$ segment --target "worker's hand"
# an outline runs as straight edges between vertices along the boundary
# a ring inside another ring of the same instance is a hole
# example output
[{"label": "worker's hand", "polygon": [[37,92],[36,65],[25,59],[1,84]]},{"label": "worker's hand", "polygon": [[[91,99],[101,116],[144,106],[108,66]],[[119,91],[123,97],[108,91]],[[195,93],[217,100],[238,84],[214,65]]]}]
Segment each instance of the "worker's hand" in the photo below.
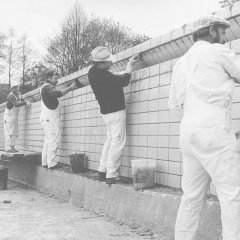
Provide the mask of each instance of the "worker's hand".
[{"label": "worker's hand", "polygon": [[70,86],[71,90],[74,90],[78,88],[76,82],[73,82]]},{"label": "worker's hand", "polygon": [[239,131],[235,133],[236,139],[240,139],[240,131]]},{"label": "worker's hand", "polygon": [[27,101],[26,102],[26,106],[29,107],[31,106],[31,102]]},{"label": "worker's hand", "polygon": [[141,55],[137,54],[133,56],[129,59],[129,64],[135,65],[133,64],[135,64],[139,61],[140,57],[140,56]]}]

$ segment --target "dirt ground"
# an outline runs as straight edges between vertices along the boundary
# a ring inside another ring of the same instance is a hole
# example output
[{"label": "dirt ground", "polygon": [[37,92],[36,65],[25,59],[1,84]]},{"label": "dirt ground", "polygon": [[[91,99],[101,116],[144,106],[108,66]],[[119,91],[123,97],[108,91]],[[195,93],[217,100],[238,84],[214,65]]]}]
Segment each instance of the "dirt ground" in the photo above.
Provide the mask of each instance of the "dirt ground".
[{"label": "dirt ground", "polygon": [[62,202],[58,199],[22,185],[14,182],[9,182],[9,189],[5,191],[0,191],[0,239],[3,240],[83,240],[123,240],[164,239],[164,238],[152,234],[152,232],[140,230],[133,226],[127,226],[122,223],[101,214],[98,214],[85,209],[74,206],[69,203]]}]

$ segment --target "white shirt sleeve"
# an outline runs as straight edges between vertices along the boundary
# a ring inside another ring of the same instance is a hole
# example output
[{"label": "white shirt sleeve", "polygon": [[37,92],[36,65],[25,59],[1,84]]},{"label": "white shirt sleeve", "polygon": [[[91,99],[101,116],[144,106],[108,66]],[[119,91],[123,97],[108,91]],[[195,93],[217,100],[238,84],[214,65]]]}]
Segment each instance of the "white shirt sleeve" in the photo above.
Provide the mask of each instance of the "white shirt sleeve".
[{"label": "white shirt sleeve", "polygon": [[240,82],[240,57],[236,55],[236,53],[225,46],[220,44],[216,44],[218,55],[219,60],[222,65],[224,69],[234,81],[239,82]]},{"label": "white shirt sleeve", "polygon": [[171,80],[171,84],[169,94],[169,108],[177,110],[182,111],[186,93],[186,79],[182,66],[181,61],[178,61],[174,67],[172,76]]}]

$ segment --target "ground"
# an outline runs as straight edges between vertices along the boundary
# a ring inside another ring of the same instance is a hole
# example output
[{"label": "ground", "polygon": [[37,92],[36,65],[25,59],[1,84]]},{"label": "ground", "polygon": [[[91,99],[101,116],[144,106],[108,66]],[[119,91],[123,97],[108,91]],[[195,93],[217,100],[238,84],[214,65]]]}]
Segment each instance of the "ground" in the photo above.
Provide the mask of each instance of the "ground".
[{"label": "ground", "polygon": [[9,189],[5,191],[0,191],[0,239],[3,240],[82,240],[130,240],[157,239],[164,239],[159,236],[155,236],[150,232],[144,232],[138,229],[132,228],[116,221],[104,215],[95,213],[85,209],[74,206],[69,203],[63,202],[58,199],[22,185],[14,182],[9,182]]}]

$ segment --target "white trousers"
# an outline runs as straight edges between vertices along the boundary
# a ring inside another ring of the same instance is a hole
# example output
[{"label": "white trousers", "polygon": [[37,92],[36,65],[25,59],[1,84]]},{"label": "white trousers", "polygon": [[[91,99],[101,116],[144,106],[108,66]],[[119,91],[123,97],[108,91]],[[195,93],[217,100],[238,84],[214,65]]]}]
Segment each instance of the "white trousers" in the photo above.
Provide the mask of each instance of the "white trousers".
[{"label": "white trousers", "polygon": [[15,145],[17,141],[18,137],[18,119],[14,119],[8,122],[4,121],[4,125],[5,141],[5,150],[7,151],[15,148]]},{"label": "white trousers", "polygon": [[126,112],[127,111],[123,110],[121,111],[112,113],[104,115],[102,115],[103,120],[105,123],[107,127],[107,137],[103,147],[101,156],[100,161],[99,169],[97,169],[101,172],[107,172],[106,177],[108,178],[112,178],[117,177],[119,176],[121,161],[121,154],[126,142]]},{"label": "white trousers", "polygon": [[4,125],[5,143],[5,150],[7,151],[15,148],[15,145],[18,138],[18,114],[19,108],[14,107],[10,110],[6,108],[4,112]]},{"label": "white trousers", "polygon": [[[224,111],[219,111],[214,107],[200,101],[193,96],[189,102],[195,106],[190,112],[186,109],[184,118],[180,131],[180,148],[182,153],[183,169],[182,188],[184,192],[179,209],[175,229],[175,240],[196,240],[197,231],[202,210],[205,204],[211,179],[215,185],[221,208],[222,230],[222,234],[223,240],[240,240],[240,158],[238,153],[236,139],[231,127],[228,128],[224,119],[225,115]],[[205,114],[210,117],[209,121],[204,121]]]},{"label": "white trousers", "polygon": [[42,152],[42,165],[45,166],[52,167],[56,165],[57,163],[57,157],[56,159],[57,151],[58,147],[59,149],[61,135],[60,126],[60,119],[57,118],[53,120],[49,120],[41,121],[41,123],[44,129],[45,138],[44,139],[44,144]]}]

